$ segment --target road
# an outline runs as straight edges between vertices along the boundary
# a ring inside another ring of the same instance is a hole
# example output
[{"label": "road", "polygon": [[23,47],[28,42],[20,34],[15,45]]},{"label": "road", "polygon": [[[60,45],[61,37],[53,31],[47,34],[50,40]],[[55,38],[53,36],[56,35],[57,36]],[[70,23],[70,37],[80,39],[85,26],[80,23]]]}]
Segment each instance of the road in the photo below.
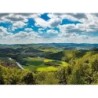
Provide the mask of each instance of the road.
[{"label": "road", "polygon": [[[16,64],[19,68],[23,70],[24,69],[20,63],[18,62],[16,62]],[[9,58],[10,61],[13,61],[15,59]]]}]

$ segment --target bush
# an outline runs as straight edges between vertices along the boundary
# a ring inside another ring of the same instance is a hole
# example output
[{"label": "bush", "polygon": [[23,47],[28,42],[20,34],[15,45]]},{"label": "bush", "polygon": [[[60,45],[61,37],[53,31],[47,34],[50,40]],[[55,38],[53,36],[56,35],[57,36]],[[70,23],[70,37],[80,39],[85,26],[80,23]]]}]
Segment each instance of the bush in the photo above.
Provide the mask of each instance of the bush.
[{"label": "bush", "polygon": [[26,84],[34,84],[35,83],[34,78],[32,72],[27,72],[22,78],[23,83]]},{"label": "bush", "polygon": [[59,80],[59,83],[62,84],[68,84],[69,76],[70,78],[71,72],[72,70],[70,66],[65,66],[67,67],[62,67],[57,71],[56,75]]},{"label": "bush", "polygon": [[39,84],[58,84],[59,82],[60,81],[56,78],[55,73],[56,72],[38,72],[38,74],[37,72],[35,76],[36,80],[36,83]]}]

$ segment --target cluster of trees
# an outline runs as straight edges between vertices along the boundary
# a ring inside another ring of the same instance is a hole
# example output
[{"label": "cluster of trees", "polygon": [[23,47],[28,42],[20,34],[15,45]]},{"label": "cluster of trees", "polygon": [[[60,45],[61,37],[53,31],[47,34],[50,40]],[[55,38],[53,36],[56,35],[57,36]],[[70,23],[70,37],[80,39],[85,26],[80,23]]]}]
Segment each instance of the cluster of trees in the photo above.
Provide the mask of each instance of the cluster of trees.
[{"label": "cluster of trees", "polygon": [[0,84],[33,84],[36,82],[34,80],[33,73],[29,71],[25,70],[22,71],[22,70],[16,68],[4,67],[0,65]]},{"label": "cluster of trees", "polygon": [[[93,51],[89,51],[85,53],[85,55],[83,55],[84,53],[82,52],[83,53],[82,56],[79,52],[75,55],[75,53],[73,53],[74,55],[73,57],[75,58],[72,58],[72,54],[69,54],[72,59],[69,60],[68,63],[69,61],[69,66],[65,66],[65,67],[63,66],[59,67],[59,69],[55,72],[40,72],[36,73],[36,77],[35,80],[37,84],[98,84],[98,53],[95,51],[91,52]],[[80,56],[78,57],[78,59],[76,55]]]},{"label": "cluster of trees", "polygon": [[[80,52],[76,53],[78,52],[73,52],[70,54],[65,54],[68,58],[68,60],[67,60],[69,64],[68,66],[59,66],[59,67],[57,71],[46,71],[48,70],[44,71],[34,71],[34,72],[24,69],[26,70],[22,70],[15,67],[11,67],[1,66],[0,64],[0,84],[98,84],[98,52],[96,51],[93,52],[89,51],[84,54],[86,55],[80,55]],[[58,67],[58,65],[57,64],[60,62],[53,62],[49,64],[51,65],[49,66],[52,66],[52,63],[54,64],[55,63],[55,67],[56,66]],[[62,59],[63,61],[67,59],[63,58]],[[78,56],[80,57],[77,57]]]}]

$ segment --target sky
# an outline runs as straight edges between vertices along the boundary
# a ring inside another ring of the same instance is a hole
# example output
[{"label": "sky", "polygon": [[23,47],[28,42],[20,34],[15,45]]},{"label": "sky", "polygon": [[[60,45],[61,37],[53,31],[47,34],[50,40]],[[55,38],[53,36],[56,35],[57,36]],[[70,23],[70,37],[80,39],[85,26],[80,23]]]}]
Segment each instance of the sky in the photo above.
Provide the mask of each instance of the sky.
[{"label": "sky", "polygon": [[98,43],[98,13],[0,13],[0,44],[23,44],[40,43]]}]

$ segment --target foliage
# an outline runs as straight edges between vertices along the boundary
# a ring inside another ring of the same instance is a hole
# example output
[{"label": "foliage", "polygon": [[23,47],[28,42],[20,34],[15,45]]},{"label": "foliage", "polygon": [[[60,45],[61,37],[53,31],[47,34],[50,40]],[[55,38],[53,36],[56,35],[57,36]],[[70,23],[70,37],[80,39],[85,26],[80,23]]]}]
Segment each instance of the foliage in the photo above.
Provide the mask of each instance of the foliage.
[{"label": "foliage", "polygon": [[[2,49],[4,48],[0,48],[0,84],[66,84],[98,84],[98,49],[86,50],[80,50],[74,49],[70,50],[62,48],[52,47],[35,45],[33,46],[31,45],[27,47],[28,46],[22,46],[18,45],[20,46],[12,46]],[[19,68],[15,62],[17,62],[16,61],[23,65],[24,69],[24,70],[19,69]],[[15,59],[12,61],[7,58],[12,57],[10,58]]]},{"label": "foliage", "polygon": [[50,72],[42,71],[43,72],[38,72],[35,77],[36,77],[36,83],[39,84],[58,84],[59,82],[59,81],[56,77],[54,72]]},{"label": "foliage", "polygon": [[26,70],[23,70],[23,71],[19,69],[15,68],[9,68],[8,66],[8,68],[1,66],[0,67],[0,84],[34,84],[33,75],[34,74]]},{"label": "foliage", "polygon": [[24,84],[34,84],[35,83],[34,79],[33,74],[32,72],[27,72],[24,76],[23,74],[22,80]]}]

